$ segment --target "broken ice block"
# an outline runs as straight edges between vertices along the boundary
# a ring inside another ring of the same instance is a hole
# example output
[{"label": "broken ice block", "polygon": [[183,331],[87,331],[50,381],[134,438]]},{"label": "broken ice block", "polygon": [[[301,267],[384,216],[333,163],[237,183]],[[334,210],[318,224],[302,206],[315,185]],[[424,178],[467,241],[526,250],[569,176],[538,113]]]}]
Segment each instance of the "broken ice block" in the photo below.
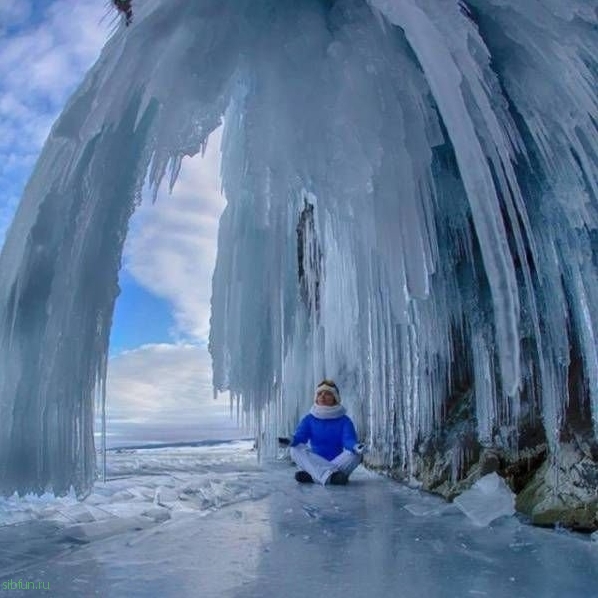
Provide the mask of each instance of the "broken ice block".
[{"label": "broken ice block", "polygon": [[87,523],[76,524],[65,529],[63,533],[66,540],[82,543],[88,543],[125,532],[142,530],[155,523],[150,517],[129,517],[127,518],[115,518]]},{"label": "broken ice block", "polygon": [[515,511],[515,496],[505,482],[497,473],[493,472],[479,479],[471,488],[455,498],[454,503],[475,525],[486,526],[495,519],[504,515],[509,516],[513,515]]}]

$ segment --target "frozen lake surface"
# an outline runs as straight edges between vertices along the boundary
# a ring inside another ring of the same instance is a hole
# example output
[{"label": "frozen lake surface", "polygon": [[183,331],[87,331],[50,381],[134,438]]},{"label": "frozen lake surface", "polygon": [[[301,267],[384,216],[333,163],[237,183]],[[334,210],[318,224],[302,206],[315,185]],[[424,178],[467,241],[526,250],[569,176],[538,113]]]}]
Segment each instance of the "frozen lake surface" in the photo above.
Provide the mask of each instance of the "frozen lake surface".
[{"label": "frozen lake surface", "polygon": [[[111,451],[108,458],[108,483],[97,483],[94,493],[81,503],[68,496],[0,500],[0,590],[13,584],[42,583],[45,595],[68,597],[93,596],[120,597],[283,598],[318,595],[333,597],[456,598],[474,596],[531,598],[598,597],[598,544],[585,535],[532,528],[517,517],[502,517],[483,529],[475,526],[454,505],[359,468],[346,488],[296,484],[293,478],[294,468],[284,460],[258,465],[251,442],[238,441],[216,445]],[[9,595],[32,596],[32,590],[14,590]]]}]

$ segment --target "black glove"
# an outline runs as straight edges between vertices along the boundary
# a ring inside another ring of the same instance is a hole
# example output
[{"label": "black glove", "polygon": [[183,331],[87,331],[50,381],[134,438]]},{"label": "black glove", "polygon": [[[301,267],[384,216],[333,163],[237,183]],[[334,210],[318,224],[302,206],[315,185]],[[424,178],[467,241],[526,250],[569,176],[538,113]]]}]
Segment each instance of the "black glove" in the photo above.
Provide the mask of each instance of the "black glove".
[{"label": "black glove", "polygon": [[289,438],[283,437],[279,437],[278,440],[279,446],[284,447],[286,447],[290,445],[291,444],[291,440]]},{"label": "black glove", "polygon": [[353,451],[355,454],[362,455],[366,450],[366,444],[363,443],[359,443],[355,445],[354,444]]}]

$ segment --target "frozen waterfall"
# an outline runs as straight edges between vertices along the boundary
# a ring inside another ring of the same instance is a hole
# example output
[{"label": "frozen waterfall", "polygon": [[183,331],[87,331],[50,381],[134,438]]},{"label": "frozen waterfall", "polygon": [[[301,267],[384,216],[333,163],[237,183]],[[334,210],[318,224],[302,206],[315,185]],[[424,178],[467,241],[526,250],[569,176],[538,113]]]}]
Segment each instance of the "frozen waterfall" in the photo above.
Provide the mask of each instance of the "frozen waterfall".
[{"label": "frozen waterfall", "polygon": [[3,493],[75,489],[83,495],[93,483],[95,459],[92,433],[94,400],[102,400],[111,318],[118,291],[118,270],[128,223],[148,177],[155,190],[166,174],[173,185],[183,157],[201,151],[210,133],[224,121],[222,178],[228,204],[221,220],[213,291],[210,345],[216,389],[229,391],[269,448],[277,434],[289,432],[311,401],[314,383],[324,375],[335,379],[370,449],[372,462],[409,471],[414,447],[442,423],[448,401],[461,388],[473,389],[480,445],[516,443],[521,413],[541,414],[549,447],[556,452],[572,386],[598,433],[598,28],[597,0],[233,0],[135,0],[133,24],[118,29],[53,128],[26,189],[0,258],[0,488]]}]

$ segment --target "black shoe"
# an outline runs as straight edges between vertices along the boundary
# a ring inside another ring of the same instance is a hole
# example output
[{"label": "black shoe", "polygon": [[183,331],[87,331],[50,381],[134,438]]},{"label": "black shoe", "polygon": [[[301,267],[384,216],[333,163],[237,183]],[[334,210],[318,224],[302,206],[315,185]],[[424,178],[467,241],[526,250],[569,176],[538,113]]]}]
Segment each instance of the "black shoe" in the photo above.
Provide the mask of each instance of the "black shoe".
[{"label": "black shoe", "polygon": [[346,485],[348,481],[348,476],[344,473],[340,471],[334,471],[328,479],[328,483],[335,485]]},{"label": "black shoe", "polygon": [[304,483],[313,483],[314,481],[312,477],[308,472],[302,470],[295,472],[295,479],[297,482]]}]

